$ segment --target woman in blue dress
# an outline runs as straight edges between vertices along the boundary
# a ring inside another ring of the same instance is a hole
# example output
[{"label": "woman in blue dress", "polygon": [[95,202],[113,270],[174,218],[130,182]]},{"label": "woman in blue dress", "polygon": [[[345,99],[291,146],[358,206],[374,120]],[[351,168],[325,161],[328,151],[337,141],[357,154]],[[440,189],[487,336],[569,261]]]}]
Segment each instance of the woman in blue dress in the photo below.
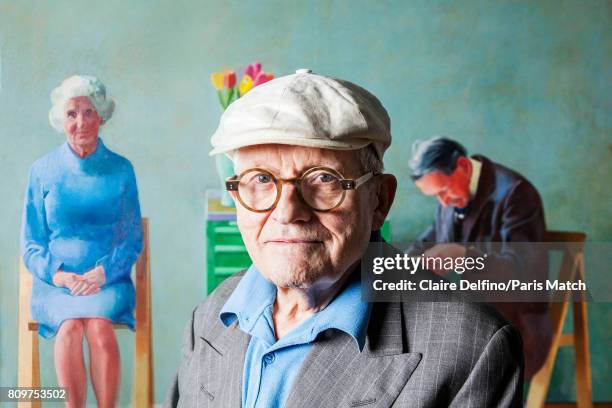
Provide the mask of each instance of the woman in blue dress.
[{"label": "woman in blue dress", "polygon": [[49,116],[52,126],[66,135],[66,142],[38,160],[31,166],[24,207],[21,238],[23,261],[33,276],[31,315],[39,324],[39,334],[46,338],[56,337],[54,355],[59,385],[68,389],[69,397],[68,406],[80,407],[85,406],[87,383],[83,352],[83,338],[87,340],[89,348],[91,381],[99,407],[113,407],[116,403],[120,378],[119,351],[112,323],[123,323],[134,329],[135,290],[129,273],[142,248],[142,230],[136,181],[132,165],[128,160],[108,149],[98,135],[100,126],[111,118],[115,103],[106,96],[105,86],[97,78],[89,76],[71,76],[50,94],[53,104]]}]

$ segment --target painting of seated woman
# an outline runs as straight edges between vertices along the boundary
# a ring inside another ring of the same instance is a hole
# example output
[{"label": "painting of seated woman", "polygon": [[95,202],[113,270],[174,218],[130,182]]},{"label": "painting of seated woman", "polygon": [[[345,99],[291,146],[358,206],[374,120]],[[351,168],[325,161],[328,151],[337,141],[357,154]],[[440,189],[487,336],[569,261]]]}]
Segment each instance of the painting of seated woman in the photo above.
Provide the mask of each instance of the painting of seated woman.
[{"label": "painting of seated woman", "polygon": [[39,324],[39,334],[46,339],[55,337],[54,356],[59,385],[68,388],[69,406],[84,407],[87,390],[87,379],[83,350],[83,338],[89,347],[89,372],[99,407],[115,407],[120,381],[120,357],[113,324],[125,324],[134,329],[135,289],[130,276],[131,269],[142,249],[143,242],[139,202],[135,174],[130,161],[109,149],[100,136],[100,129],[112,116],[116,103],[106,95],[106,86],[94,76],[76,75],[66,79],[51,93],[52,107],[48,115],[52,127],[65,134],[67,141],[34,162],[30,169],[23,211],[21,242],[23,261],[33,277],[31,308],[32,316]]}]

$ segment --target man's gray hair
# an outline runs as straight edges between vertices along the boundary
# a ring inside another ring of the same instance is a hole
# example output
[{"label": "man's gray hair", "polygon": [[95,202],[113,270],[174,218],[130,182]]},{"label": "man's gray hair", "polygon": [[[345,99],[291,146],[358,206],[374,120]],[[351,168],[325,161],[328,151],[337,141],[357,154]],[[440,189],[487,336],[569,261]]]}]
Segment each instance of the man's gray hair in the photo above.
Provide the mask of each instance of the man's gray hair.
[{"label": "man's gray hair", "polygon": [[371,144],[358,150],[361,167],[364,172],[371,172],[376,175],[384,173],[384,164],[376,152],[375,148]]},{"label": "man's gray hair", "polygon": [[65,116],[64,111],[66,103],[73,98],[84,96],[88,97],[98,114],[105,124],[111,118],[114,111],[115,105],[114,101],[106,96],[106,87],[98,78],[87,75],[74,75],[65,79],[60,86],[54,89],[51,94],[52,107],[49,112],[49,121],[53,128],[60,132],[64,132],[64,126]]},{"label": "man's gray hair", "polygon": [[438,171],[450,176],[456,168],[458,158],[462,156],[467,156],[467,151],[463,145],[451,139],[441,136],[437,136],[430,139],[424,140],[417,140],[412,146],[412,151],[409,164],[411,171],[411,178],[415,181],[429,173]]}]

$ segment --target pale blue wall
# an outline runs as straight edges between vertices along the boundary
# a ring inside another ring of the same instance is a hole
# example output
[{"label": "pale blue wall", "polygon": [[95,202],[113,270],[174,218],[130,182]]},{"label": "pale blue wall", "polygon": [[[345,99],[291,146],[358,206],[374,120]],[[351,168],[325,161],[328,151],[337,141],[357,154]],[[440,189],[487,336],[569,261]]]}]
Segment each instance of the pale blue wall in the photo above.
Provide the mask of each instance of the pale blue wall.
[{"label": "pale blue wall", "polygon": [[[610,94],[612,3],[605,1],[510,1],[412,2],[402,1],[274,2],[270,1],[172,2],[101,1],[97,2],[33,2],[0,0],[0,168],[2,179],[0,186],[0,311],[0,386],[16,384],[16,310],[18,234],[23,192],[30,163],[63,141],[48,125],[49,92],[66,76],[79,72],[101,76],[117,103],[116,115],[104,129],[107,145],[128,157],[137,170],[143,212],[151,221],[156,399],[162,400],[178,361],[179,338],[188,315],[205,291],[204,190],[216,186],[214,163],[207,155],[209,138],[221,113],[209,81],[209,73],[222,67],[238,67],[257,59],[275,74],[285,74],[302,67],[352,80],[376,93],[388,109],[393,122],[394,143],[388,154],[387,169],[399,175],[400,191],[391,219],[395,239],[409,241],[430,222],[435,203],[418,195],[407,175],[406,157],[413,139],[442,133],[461,139],[472,152],[481,152],[523,172],[542,191],[550,227],[586,231],[595,240],[612,240],[612,223],[610,183],[612,147]],[[595,398],[612,401],[612,390],[605,381],[612,378],[611,332],[612,308],[608,305],[592,305],[590,325]],[[552,392],[553,398],[573,398],[571,352],[563,352]],[[122,404],[130,400],[132,335],[119,334],[124,362]],[[43,342],[43,382],[55,383],[50,342]]]}]

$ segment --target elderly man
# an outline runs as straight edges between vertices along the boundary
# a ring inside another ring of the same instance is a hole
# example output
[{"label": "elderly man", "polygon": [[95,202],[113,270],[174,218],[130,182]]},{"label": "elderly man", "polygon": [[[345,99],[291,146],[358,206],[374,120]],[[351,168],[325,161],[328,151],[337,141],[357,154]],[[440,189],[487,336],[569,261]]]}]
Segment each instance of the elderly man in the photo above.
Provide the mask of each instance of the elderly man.
[{"label": "elderly man", "polygon": [[[443,137],[436,137],[413,143],[410,165],[415,184],[423,194],[436,197],[439,203],[433,225],[420,236],[419,243],[410,251],[424,254],[431,257],[452,257],[479,256],[478,243],[498,243],[487,253],[488,259],[487,278],[518,279],[527,282],[546,279],[548,271],[547,255],[514,243],[527,242],[542,242],[546,228],[543,208],[539,193],[529,181],[516,172],[498,164],[481,155],[468,157],[466,149],[459,142]],[[494,307],[520,330],[524,343],[526,377],[530,378],[541,366],[546,356],[551,337],[551,330],[545,303],[505,303],[497,302]],[[474,271],[463,276],[468,279],[480,275],[484,272]],[[437,274],[446,275],[450,270],[437,270]]]},{"label": "elderly man", "polygon": [[227,153],[234,160],[236,175],[226,183],[237,204],[237,223],[254,265],[228,279],[196,309],[186,328],[180,366],[166,405],[184,407],[356,407],[521,406],[522,361],[520,337],[513,327],[479,304],[446,302],[368,303],[361,299],[359,262],[370,240],[381,241],[379,231],[394,200],[396,177],[383,173],[383,154],[391,142],[390,121],[381,103],[371,93],[352,83],[299,70],[295,75],[281,77],[256,88],[228,107],[212,140],[214,147],[212,154]]}]

